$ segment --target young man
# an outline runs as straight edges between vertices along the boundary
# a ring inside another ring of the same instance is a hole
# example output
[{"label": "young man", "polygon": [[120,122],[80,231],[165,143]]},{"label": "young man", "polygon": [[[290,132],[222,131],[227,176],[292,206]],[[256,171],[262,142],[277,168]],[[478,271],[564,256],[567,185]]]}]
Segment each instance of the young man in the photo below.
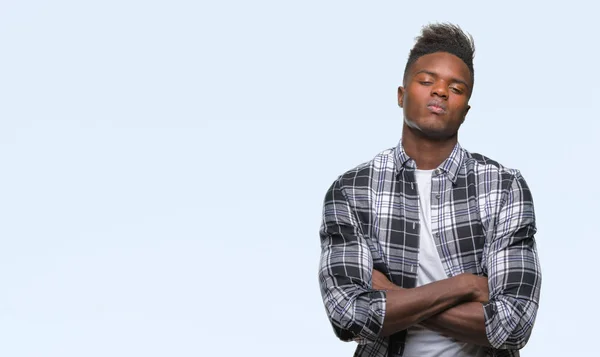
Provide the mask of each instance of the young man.
[{"label": "young man", "polygon": [[536,231],[533,203],[529,188],[518,170],[509,169],[482,155],[467,152],[458,144],[457,133],[470,108],[468,103],[473,89],[473,40],[456,25],[436,24],[425,27],[410,53],[405,69],[403,84],[398,90],[398,102],[404,113],[402,138],[396,147],[382,152],[373,159],[341,175],[326,192],[320,236],[322,251],[319,272],[321,291],[327,313],[336,334],[342,340],[359,342],[355,357],[388,356],[518,356],[530,336],[537,311],[541,281],[541,276],[534,235]]}]

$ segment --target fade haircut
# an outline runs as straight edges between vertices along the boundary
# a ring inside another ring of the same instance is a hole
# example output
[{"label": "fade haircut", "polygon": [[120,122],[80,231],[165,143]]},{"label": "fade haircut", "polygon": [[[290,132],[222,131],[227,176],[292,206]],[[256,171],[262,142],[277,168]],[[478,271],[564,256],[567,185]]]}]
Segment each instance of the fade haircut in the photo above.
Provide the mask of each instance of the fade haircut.
[{"label": "fade haircut", "polygon": [[446,23],[437,23],[424,26],[422,30],[421,35],[415,38],[416,42],[410,52],[404,73],[405,80],[408,72],[413,63],[421,57],[428,54],[439,52],[446,52],[456,56],[462,60],[467,66],[471,75],[471,83],[474,84],[474,75],[473,60],[475,51],[475,47],[473,38],[470,34],[466,33],[457,25]]}]

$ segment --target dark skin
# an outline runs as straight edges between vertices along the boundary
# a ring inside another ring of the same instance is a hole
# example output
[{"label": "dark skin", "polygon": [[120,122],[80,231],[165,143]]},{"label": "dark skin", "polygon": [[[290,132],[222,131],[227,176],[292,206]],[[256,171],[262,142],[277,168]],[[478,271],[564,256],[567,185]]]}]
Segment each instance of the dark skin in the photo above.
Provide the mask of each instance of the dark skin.
[{"label": "dark skin", "polygon": [[485,331],[485,322],[482,303],[488,302],[489,296],[487,278],[468,274],[462,274],[412,289],[405,289],[391,283],[383,273],[373,269],[372,288],[378,290],[387,290],[386,311],[382,336],[388,336],[411,326],[418,324],[444,335],[454,338],[460,341],[490,347]]},{"label": "dark skin", "polygon": [[[461,59],[449,53],[439,52],[423,56],[413,63],[406,74],[403,85],[398,90],[398,102],[404,113],[402,143],[406,152],[416,163],[418,168],[426,170],[437,168],[451,153],[457,142],[458,130],[464,121],[470,107],[468,103],[471,94],[473,81],[469,69]],[[488,284],[487,278],[470,274],[463,274],[411,289],[403,289],[393,284],[382,273],[373,270],[373,289],[387,290],[386,314],[382,332],[382,336],[387,336],[417,324],[464,342],[485,346],[490,346],[486,335],[483,305],[489,298]]]},{"label": "dark skin", "polygon": [[[443,52],[438,52],[420,57],[411,67],[405,76],[404,85],[398,88],[398,102],[404,113],[404,122],[402,136],[402,143],[407,154],[417,162],[417,168],[427,170],[437,168],[450,154],[457,142],[458,130],[463,122],[470,108],[468,101],[470,97],[472,88],[470,71],[464,62],[454,55]],[[433,102],[442,107],[441,113],[436,111],[435,105],[428,105]]]}]

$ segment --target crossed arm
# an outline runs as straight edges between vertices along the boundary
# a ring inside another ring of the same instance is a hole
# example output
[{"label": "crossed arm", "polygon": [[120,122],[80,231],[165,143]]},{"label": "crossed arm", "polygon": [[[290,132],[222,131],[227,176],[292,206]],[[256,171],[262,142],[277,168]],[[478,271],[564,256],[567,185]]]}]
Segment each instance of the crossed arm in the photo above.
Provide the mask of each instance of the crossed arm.
[{"label": "crossed arm", "polygon": [[369,244],[360,230],[360,226],[349,204],[339,180],[327,192],[324,208],[324,218],[320,234],[322,251],[319,273],[321,291],[328,316],[338,337],[343,340],[373,341],[418,324],[463,341],[500,349],[520,349],[525,345],[530,335],[537,311],[541,281],[541,276],[534,239],[535,227],[532,201],[528,188],[520,175],[516,175],[491,226],[492,230],[486,242],[482,263],[489,278],[464,274],[412,289],[405,289],[382,282],[384,289],[377,289],[381,276],[374,270]]},{"label": "crossed arm", "polygon": [[469,274],[463,274],[412,289],[404,289],[393,284],[379,271],[373,269],[372,282],[373,289],[387,291],[386,317],[384,321],[381,336],[387,336],[416,324],[422,325],[427,328],[461,341],[484,346],[491,346],[486,336],[484,311],[482,303],[487,302],[489,298],[487,278]]}]

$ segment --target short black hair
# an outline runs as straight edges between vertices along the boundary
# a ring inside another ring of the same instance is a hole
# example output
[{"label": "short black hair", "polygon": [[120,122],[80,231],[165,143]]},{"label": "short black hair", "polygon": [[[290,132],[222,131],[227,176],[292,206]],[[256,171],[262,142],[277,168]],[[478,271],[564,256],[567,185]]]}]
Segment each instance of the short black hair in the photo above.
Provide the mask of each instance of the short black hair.
[{"label": "short black hair", "polygon": [[474,75],[473,60],[475,51],[475,47],[473,38],[470,34],[466,33],[457,25],[446,23],[435,23],[422,27],[421,35],[415,38],[416,42],[409,54],[404,73],[405,78],[412,64],[421,57],[428,54],[439,52],[446,52],[454,55],[461,59],[468,67],[471,75],[471,82],[474,83]]}]

